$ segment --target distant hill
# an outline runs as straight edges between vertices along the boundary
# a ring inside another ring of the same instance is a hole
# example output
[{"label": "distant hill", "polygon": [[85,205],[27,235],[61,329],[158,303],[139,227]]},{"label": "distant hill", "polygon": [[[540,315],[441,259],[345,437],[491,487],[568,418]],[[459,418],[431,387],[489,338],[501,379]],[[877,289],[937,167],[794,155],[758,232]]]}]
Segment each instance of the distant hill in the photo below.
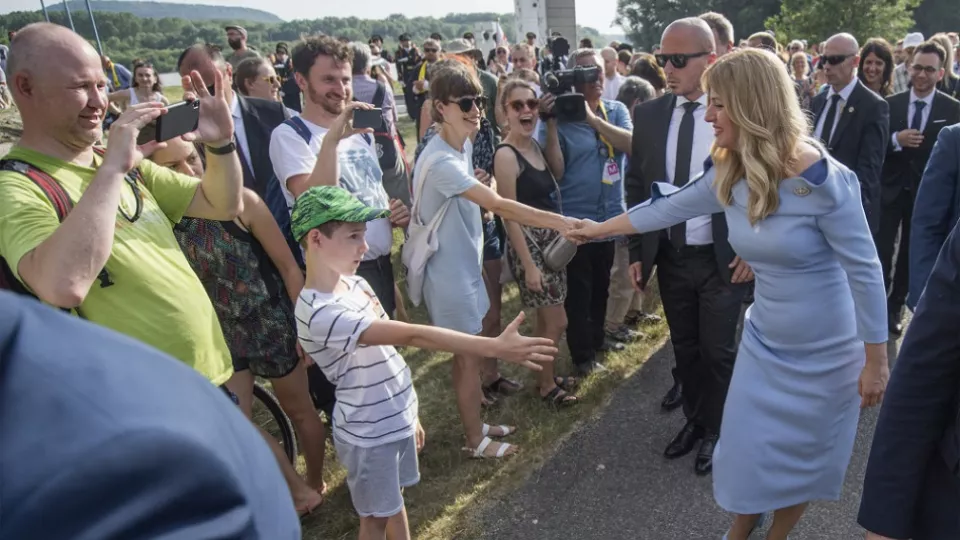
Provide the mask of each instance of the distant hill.
[{"label": "distant hill", "polygon": [[[280,23],[284,20],[269,12],[243,7],[205,5],[201,4],[186,4],[146,1],[90,0],[92,10],[102,12],[127,13],[143,18],[180,18],[188,20],[222,20],[267,23]],[[68,4],[72,13],[85,12],[87,7],[82,0],[70,0]],[[62,3],[52,4],[48,2],[48,11],[63,11]]]}]

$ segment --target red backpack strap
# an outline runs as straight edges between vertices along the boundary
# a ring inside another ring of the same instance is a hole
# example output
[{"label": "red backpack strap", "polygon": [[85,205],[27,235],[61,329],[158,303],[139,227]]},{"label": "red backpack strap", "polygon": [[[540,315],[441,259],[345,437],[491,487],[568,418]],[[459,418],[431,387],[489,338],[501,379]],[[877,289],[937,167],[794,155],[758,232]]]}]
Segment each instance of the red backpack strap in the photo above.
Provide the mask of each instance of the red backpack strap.
[{"label": "red backpack strap", "polygon": [[12,159],[0,160],[0,170],[14,171],[27,177],[43,192],[53,205],[58,217],[59,221],[63,221],[73,206],[71,199],[60,184],[48,174],[40,169],[24,161]]}]

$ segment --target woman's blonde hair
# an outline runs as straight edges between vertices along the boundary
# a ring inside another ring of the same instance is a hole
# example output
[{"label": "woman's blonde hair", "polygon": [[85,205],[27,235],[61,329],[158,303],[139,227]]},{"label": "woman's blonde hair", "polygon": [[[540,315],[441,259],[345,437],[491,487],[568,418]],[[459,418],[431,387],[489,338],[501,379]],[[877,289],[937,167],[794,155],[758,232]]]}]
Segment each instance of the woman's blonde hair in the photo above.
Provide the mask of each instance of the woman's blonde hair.
[{"label": "woman's blonde hair", "polygon": [[809,130],[808,121],[801,109],[789,74],[776,54],[765,50],[747,48],[725,55],[707,69],[703,76],[703,86],[711,99],[719,99],[727,116],[740,131],[735,149],[712,147],[711,152],[716,169],[716,189],[719,200],[727,206],[733,203],[732,191],[735,184],[745,178],[748,190],[747,214],[752,226],[776,211],[779,205],[779,183],[793,173],[798,145]]}]

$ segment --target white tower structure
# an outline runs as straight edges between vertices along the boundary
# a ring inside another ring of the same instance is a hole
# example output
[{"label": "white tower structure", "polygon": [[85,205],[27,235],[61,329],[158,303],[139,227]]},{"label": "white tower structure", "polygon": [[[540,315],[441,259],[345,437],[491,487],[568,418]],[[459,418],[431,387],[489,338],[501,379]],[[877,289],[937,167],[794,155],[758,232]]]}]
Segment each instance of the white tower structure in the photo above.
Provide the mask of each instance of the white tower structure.
[{"label": "white tower structure", "polygon": [[531,31],[535,33],[540,44],[544,44],[552,32],[560,32],[574,46],[577,42],[575,0],[515,0],[516,29],[518,41],[523,41],[526,33]]}]

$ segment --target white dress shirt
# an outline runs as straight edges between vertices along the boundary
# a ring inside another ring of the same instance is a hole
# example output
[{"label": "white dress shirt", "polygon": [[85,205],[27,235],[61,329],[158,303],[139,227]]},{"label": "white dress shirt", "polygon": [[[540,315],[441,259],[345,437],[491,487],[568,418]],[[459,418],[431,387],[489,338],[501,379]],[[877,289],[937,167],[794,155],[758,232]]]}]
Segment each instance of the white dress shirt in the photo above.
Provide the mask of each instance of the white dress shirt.
[{"label": "white dress shirt", "polygon": [[[814,137],[821,140],[824,127],[825,120],[829,112],[829,108],[831,105],[833,96],[839,94],[841,98],[838,104],[833,121],[833,125],[830,130],[831,138],[835,133],[836,128],[842,115],[843,110],[852,92],[856,87],[858,79],[855,76],[852,81],[838,92],[831,86],[830,86],[826,96],[826,104],[824,109],[821,113],[816,125],[814,133]],[[829,140],[825,143],[829,144]]]},{"label": "white dress shirt", "polygon": [[[709,157],[710,151],[714,138],[712,127],[705,119],[707,100],[706,93],[696,100],[700,105],[693,111],[694,121],[694,137],[691,155],[690,174],[688,181],[692,180],[702,173],[705,160]],[[669,127],[666,148],[666,156],[665,163],[667,176],[670,182],[676,184],[673,177],[676,169],[676,158],[680,125],[685,111],[683,105],[689,101],[685,97],[677,96]],[[686,222],[686,245],[708,245],[713,243],[711,215],[695,217]]]},{"label": "white dress shirt", "polygon": [[250,157],[249,146],[246,136],[243,119],[238,97],[234,94],[232,98],[232,114],[234,122],[234,133],[240,150],[246,161],[247,166],[251,168],[251,173],[253,173],[252,164]]},{"label": "white dress shirt", "polygon": [[[923,132],[927,125],[931,112],[935,91],[922,98],[918,97],[912,88],[910,91],[909,103],[907,111],[907,129],[910,129],[916,109],[916,102],[922,101],[926,104],[921,113],[921,125],[919,131]],[[894,151],[900,151],[902,148],[897,139],[898,132],[894,132],[891,137],[891,143]]]},{"label": "white dress shirt", "polygon": [[602,95],[602,99],[606,99],[614,102],[617,98],[624,79],[624,77],[617,72],[613,77],[609,78],[604,77],[604,89]]}]

